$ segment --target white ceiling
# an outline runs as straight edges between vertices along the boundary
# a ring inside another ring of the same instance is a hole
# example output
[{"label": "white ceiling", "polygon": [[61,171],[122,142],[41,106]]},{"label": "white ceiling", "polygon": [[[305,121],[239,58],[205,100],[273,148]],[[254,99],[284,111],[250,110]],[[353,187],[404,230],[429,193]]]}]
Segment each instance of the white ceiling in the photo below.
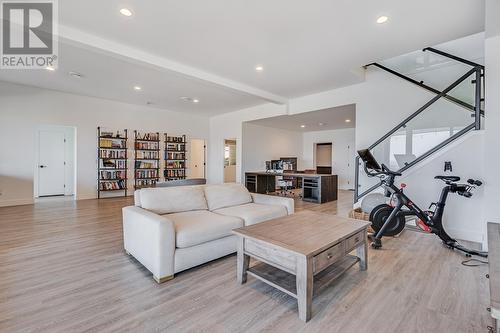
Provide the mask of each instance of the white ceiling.
[{"label": "white ceiling", "polygon": [[[356,119],[355,105],[352,104],[310,112],[291,115],[285,115],[251,121],[247,123],[268,127],[283,129],[292,131],[303,132],[333,130],[347,128],[354,128]],[[347,119],[352,121],[346,122]],[[305,127],[301,127],[301,125],[305,125]]]},{"label": "white ceiling", "polygon": [[[312,1],[268,0],[155,1],[125,0],[59,1],[60,35],[60,70],[56,73],[33,71],[25,72],[0,70],[0,80],[10,81],[133,103],[143,104],[149,99],[160,108],[210,115],[226,112],[270,101],[283,104],[290,98],[352,84],[363,81],[362,65],[479,32],[484,30],[484,0],[401,1],[397,0],[364,1],[316,0]],[[65,74],[70,70],[80,71],[86,76],[78,84]],[[186,105],[178,101],[184,95],[201,99],[199,105]],[[144,86],[142,95],[136,96],[131,93],[131,84]],[[131,18],[119,15],[119,8],[130,8],[134,14]],[[379,15],[389,15],[389,22],[381,25],[374,23]],[[259,73],[254,70],[256,65],[263,65],[264,71]]]}]

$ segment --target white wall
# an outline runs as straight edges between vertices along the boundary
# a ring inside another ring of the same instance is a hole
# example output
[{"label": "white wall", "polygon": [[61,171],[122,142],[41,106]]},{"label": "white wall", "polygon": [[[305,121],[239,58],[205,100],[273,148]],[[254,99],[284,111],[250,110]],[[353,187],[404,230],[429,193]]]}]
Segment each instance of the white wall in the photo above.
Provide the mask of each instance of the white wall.
[{"label": "white wall", "polygon": [[274,160],[284,157],[298,157],[297,166],[300,171],[303,167],[302,156],[303,142],[302,132],[266,127],[254,124],[244,123],[242,133],[242,168],[243,172],[265,170],[265,161]]},{"label": "white wall", "polygon": [[[486,87],[486,93],[485,102],[486,114],[484,158],[485,172],[485,201],[484,206],[485,222],[493,222],[500,223],[500,211],[499,207],[500,199],[500,176],[499,172],[500,164],[500,156],[499,152],[500,146],[500,48],[500,12],[499,14],[500,4],[496,1],[489,1],[487,4],[487,12],[491,12],[488,16],[492,25],[487,24],[487,38],[485,42]],[[486,223],[483,228],[486,230]]]},{"label": "white wall", "polygon": [[331,142],[333,145],[331,166],[332,164],[332,173],[338,175],[339,189],[350,189],[354,188],[354,180],[355,136],[355,128],[349,128],[345,129],[323,131],[305,132],[303,138],[303,149],[304,169],[316,169],[314,149],[316,143]]},{"label": "white wall", "polygon": [[[91,198],[96,196],[97,160],[97,126],[107,127],[119,130],[126,128],[133,130],[168,132],[175,134],[187,134],[188,140],[192,137],[206,139],[209,133],[208,118],[128,104],[88,97],[80,96],[48,90],[0,82],[0,193],[0,205],[24,204],[33,202],[33,182],[35,158],[35,138],[36,128],[41,125],[75,126],[77,131],[77,198]],[[129,162],[129,167],[133,167],[133,162]],[[134,185],[129,181],[130,189]]]},{"label": "white wall", "polygon": [[[349,104],[356,104],[356,120],[355,143],[356,149],[366,148],[409,115],[435,96],[435,95],[401,79],[375,68],[369,68],[366,72],[366,81],[360,84],[293,99],[289,101],[288,109],[271,104],[265,104],[261,106],[227,114],[211,119],[211,139],[212,143],[220,141],[225,137],[236,137],[241,141],[241,131],[242,123],[248,120],[275,116],[282,114],[294,114],[312,111]],[[471,219],[468,214],[471,210],[471,206],[462,204],[458,199],[449,204],[447,213],[454,209],[453,222],[445,215],[446,223],[451,227],[450,235],[476,241],[484,239],[484,232],[478,231],[484,228],[484,221],[479,218]],[[479,170],[483,170],[483,159],[468,158],[478,154],[478,150],[473,144],[465,144],[462,148],[442,158],[451,159],[455,165],[460,165],[461,173],[466,177],[471,177]],[[419,174],[415,173],[406,177],[407,184],[417,184],[423,188],[437,189],[433,176],[442,168],[440,160],[435,164],[428,164],[421,166]],[[212,181],[217,181],[222,176],[217,174],[218,163],[210,163]],[[439,190],[429,192],[424,201],[439,195]],[[438,109],[432,122],[440,120],[442,114]],[[476,206],[481,206],[482,202],[477,199],[472,199]],[[211,156],[217,160],[222,164],[222,157]],[[491,133],[497,140],[499,131]],[[476,211],[481,211],[483,207],[475,207]],[[240,181],[241,172],[236,178]],[[449,114],[450,108],[444,110]],[[305,168],[307,165],[307,158],[305,158]],[[471,116],[464,111],[466,117]],[[304,156],[308,153],[304,149]],[[497,142],[496,147],[500,146]]]},{"label": "white wall", "polygon": [[234,112],[224,114],[210,118],[210,138],[208,141],[208,174],[207,181],[210,183],[222,183],[224,179],[224,138],[235,138],[237,143],[236,152],[236,182],[241,182],[241,177],[242,153],[241,155],[242,126],[243,122],[286,114],[287,110],[287,106],[268,103]]}]

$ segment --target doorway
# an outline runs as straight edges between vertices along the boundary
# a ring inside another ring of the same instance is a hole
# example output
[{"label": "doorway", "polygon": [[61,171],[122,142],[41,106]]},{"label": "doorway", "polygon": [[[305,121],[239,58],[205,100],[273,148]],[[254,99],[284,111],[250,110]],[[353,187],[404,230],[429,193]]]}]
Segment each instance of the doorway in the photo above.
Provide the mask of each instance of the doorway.
[{"label": "doorway", "polygon": [[317,173],[322,174],[332,174],[332,166],[333,146],[331,142],[327,143],[317,143],[315,149],[315,161],[316,169]]},{"label": "doorway", "polygon": [[190,150],[189,169],[190,173],[188,178],[192,179],[201,178],[205,178],[206,172],[206,144],[205,140],[199,139],[190,139]]},{"label": "doorway", "polygon": [[36,149],[34,184],[34,198],[64,196],[73,196],[75,191],[75,145],[76,141],[75,137],[76,131],[75,127],[57,126],[41,126],[36,133],[37,142]]},{"label": "doorway", "polygon": [[225,139],[224,142],[224,183],[232,183],[236,182],[236,139]]}]

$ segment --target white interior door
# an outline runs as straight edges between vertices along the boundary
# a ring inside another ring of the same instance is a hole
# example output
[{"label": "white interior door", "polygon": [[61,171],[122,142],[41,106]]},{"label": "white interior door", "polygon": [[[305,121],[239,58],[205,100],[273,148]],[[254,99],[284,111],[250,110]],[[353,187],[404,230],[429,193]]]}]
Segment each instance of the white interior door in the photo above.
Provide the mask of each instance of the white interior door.
[{"label": "white interior door", "polygon": [[226,139],[224,147],[224,182],[229,183],[236,182],[236,139]]},{"label": "white interior door", "polygon": [[38,195],[42,196],[65,195],[65,134],[63,131],[39,130],[39,152],[38,175]]},{"label": "white interior door", "polygon": [[200,139],[191,139],[190,152],[190,178],[205,178],[205,141]]}]

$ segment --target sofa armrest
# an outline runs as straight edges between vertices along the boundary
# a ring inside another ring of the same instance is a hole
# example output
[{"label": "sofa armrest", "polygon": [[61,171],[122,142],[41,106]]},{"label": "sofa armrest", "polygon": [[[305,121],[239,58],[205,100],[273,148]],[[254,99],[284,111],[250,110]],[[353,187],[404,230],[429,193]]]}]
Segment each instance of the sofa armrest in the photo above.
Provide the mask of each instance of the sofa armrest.
[{"label": "sofa armrest", "polygon": [[294,200],[291,198],[267,195],[254,193],[251,193],[252,198],[254,203],[272,205],[281,205],[286,207],[289,216],[290,215],[294,213]]},{"label": "sofa armrest", "polygon": [[124,247],[126,252],[132,255],[152,273],[155,280],[159,282],[165,280],[174,275],[175,232],[174,223],[167,218],[135,206],[129,206],[122,209],[123,217],[123,225]]}]

